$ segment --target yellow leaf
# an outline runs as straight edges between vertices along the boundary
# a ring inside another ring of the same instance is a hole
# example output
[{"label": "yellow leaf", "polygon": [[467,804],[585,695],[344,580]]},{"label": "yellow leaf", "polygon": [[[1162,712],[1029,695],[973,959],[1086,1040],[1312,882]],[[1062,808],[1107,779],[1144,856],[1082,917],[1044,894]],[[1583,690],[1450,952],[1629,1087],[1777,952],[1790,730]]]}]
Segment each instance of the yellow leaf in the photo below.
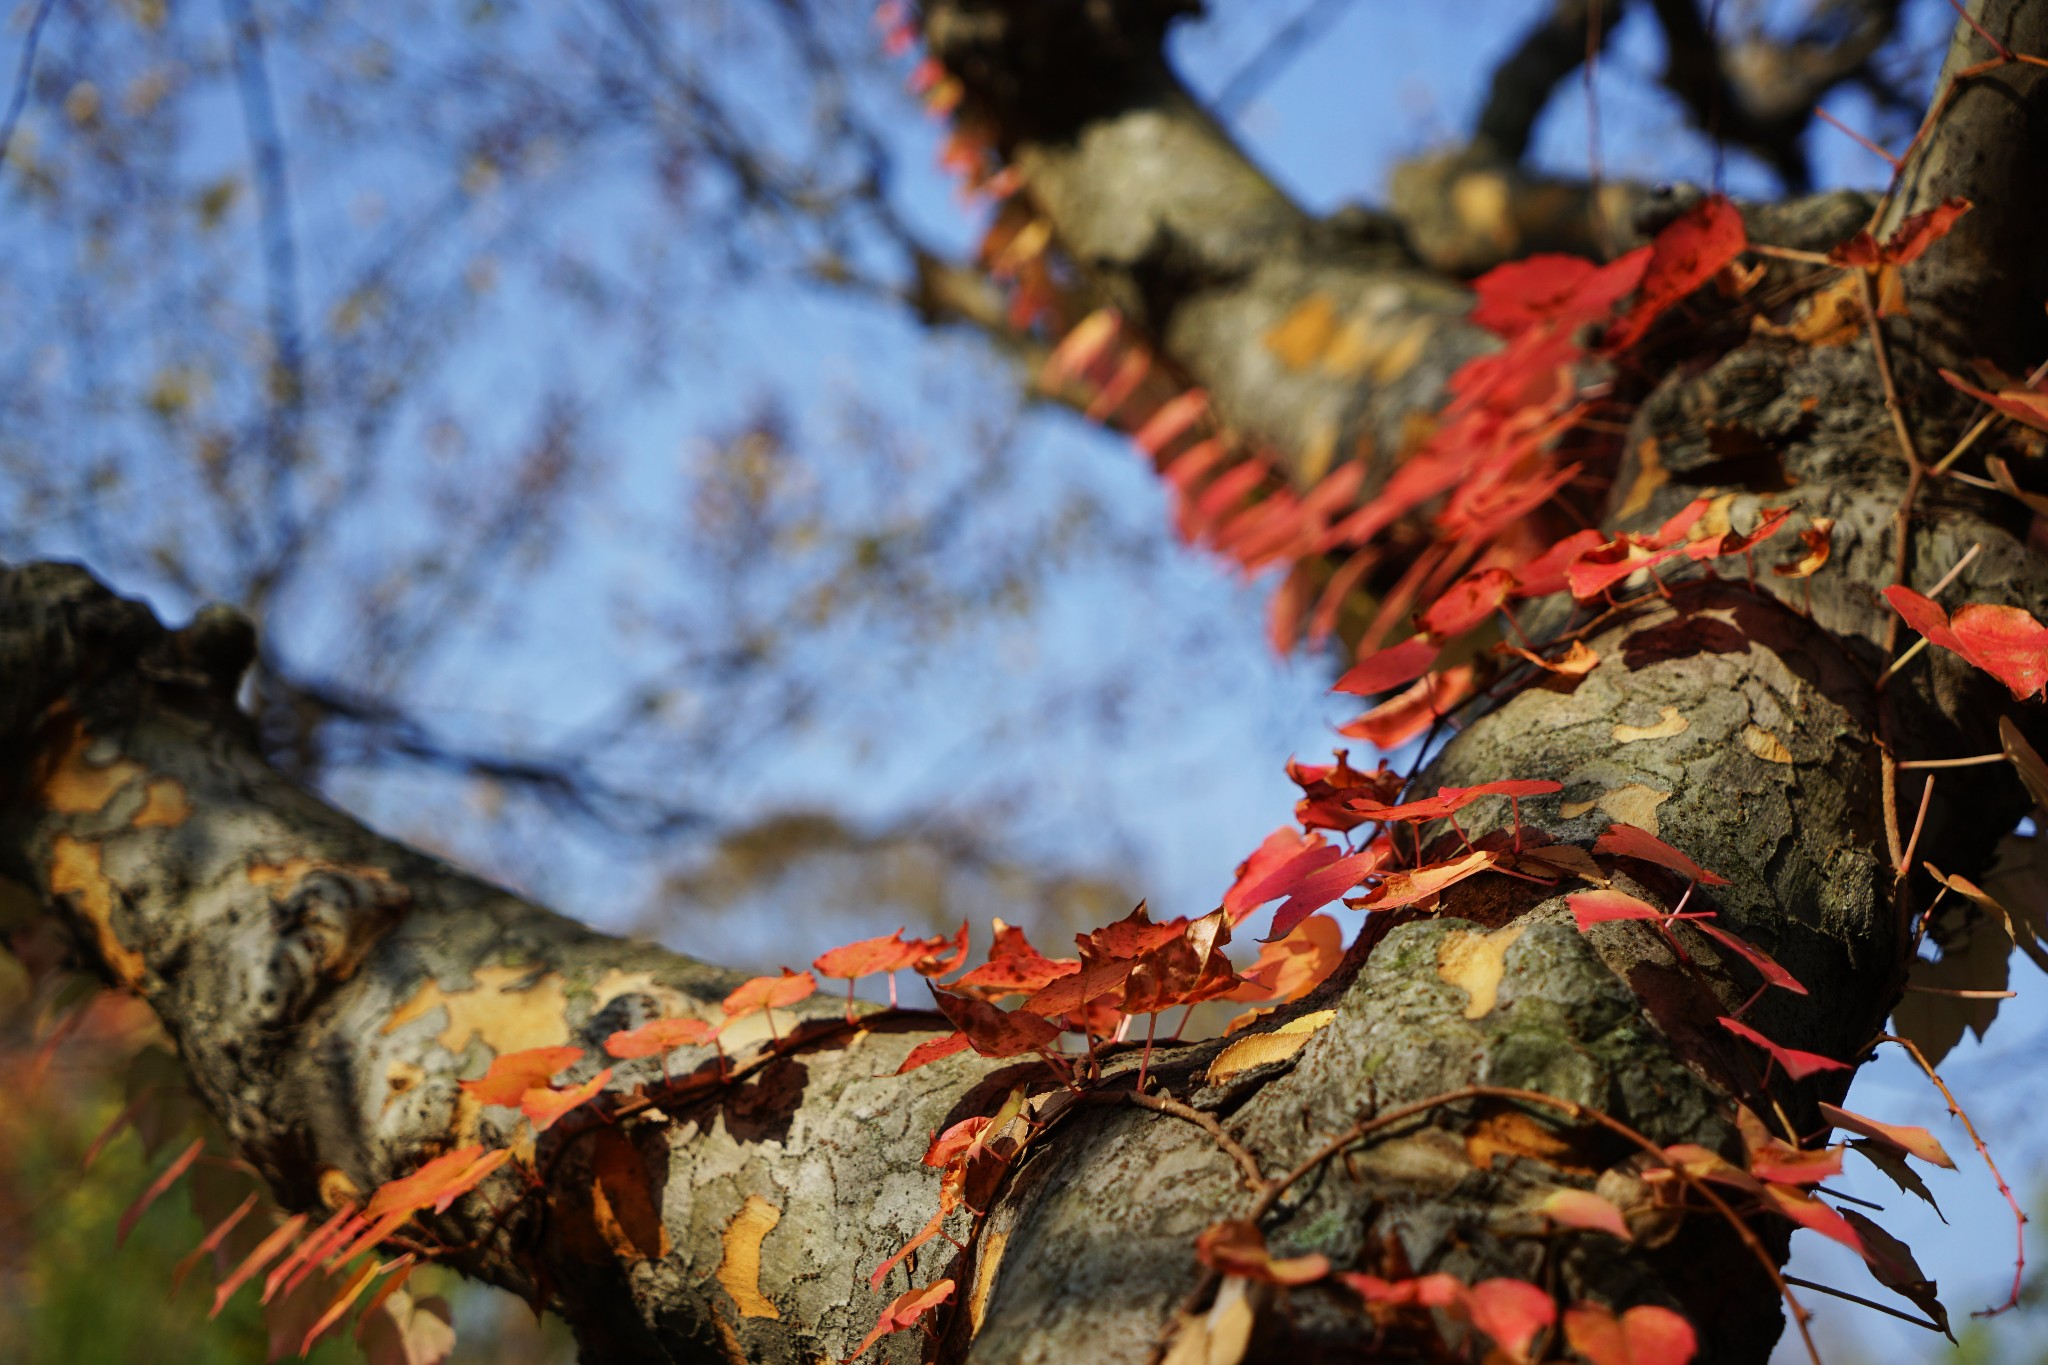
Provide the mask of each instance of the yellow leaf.
[{"label": "yellow leaf", "polygon": [[1466,1019],[1479,1019],[1491,1012],[1496,1003],[1499,984],[1504,970],[1504,953],[1525,931],[1526,921],[1518,921],[1488,933],[1453,930],[1439,943],[1438,970],[1441,979],[1464,990],[1470,998],[1463,1014]]}]

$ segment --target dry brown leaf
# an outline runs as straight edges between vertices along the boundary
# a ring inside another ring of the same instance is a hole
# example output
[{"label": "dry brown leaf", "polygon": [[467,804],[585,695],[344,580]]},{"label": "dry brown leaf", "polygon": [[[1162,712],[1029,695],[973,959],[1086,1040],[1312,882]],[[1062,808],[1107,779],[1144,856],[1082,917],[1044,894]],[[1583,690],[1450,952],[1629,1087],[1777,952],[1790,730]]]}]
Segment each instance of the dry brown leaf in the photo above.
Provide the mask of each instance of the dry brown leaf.
[{"label": "dry brown leaf", "polygon": [[2009,717],[2000,716],[1999,729],[2003,749],[2035,803],[2036,807],[2048,807],[2048,765],[2019,732]]},{"label": "dry brown leaf", "polygon": [[[1942,990],[2006,990],[2013,943],[1997,917],[1980,919],[1962,937],[1948,945],[1939,961],[1916,960],[1909,975],[1909,986]],[[1961,1039],[1965,1027],[1981,1039],[1995,1018],[2001,1003],[1999,999],[1973,999],[1909,989],[1899,1000],[1892,1013],[1892,1030],[1916,1043],[1931,1065],[1937,1065]]]},{"label": "dry brown leaf", "polygon": [[1494,1009],[1504,966],[1504,954],[1526,929],[1526,921],[1518,921],[1488,933],[1453,930],[1439,943],[1438,972],[1441,979],[1464,990],[1469,998],[1463,1016],[1469,1020],[1482,1018]]},{"label": "dry brown leaf", "polygon": [[1588,850],[1576,844],[1554,844],[1526,849],[1521,857],[1522,870],[1545,876],[1563,873],[1600,886],[1608,885],[1609,878]]},{"label": "dry brown leaf", "polygon": [[1789,323],[1781,326],[1759,316],[1753,324],[1754,330],[1760,334],[1787,338],[1812,347],[1838,347],[1849,343],[1861,336],[1864,314],[1860,285],[1852,271],[1845,271],[1832,283],[1813,294],[1802,304]]},{"label": "dry brown leaf", "polygon": [[745,1317],[780,1318],[779,1308],[759,1290],[760,1248],[766,1236],[780,1221],[782,1210],[757,1194],[751,1194],[727,1224],[723,1233],[723,1257],[715,1275]]},{"label": "dry brown leaf", "polygon": [[1751,753],[1768,762],[1790,765],[1794,760],[1791,753],[1777,736],[1753,724],[1745,725],[1742,735],[1744,745]]},{"label": "dry brown leaf", "polygon": [[1217,1084],[1251,1068],[1286,1060],[1299,1052],[1313,1033],[1335,1018],[1335,1010],[1323,1010],[1310,1013],[1289,1021],[1273,1031],[1247,1036],[1224,1048],[1213,1060],[1206,1074],[1207,1083]]},{"label": "dry brown leaf", "polygon": [[1467,1157],[1473,1166],[1482,1170],[1490,1169],[1495,1156],[1530,1158],[1563,1170],[1592,1172],[1579,1157],[1573,1145],[1532,1116],[1519,1109],[1504,1108],[1485,1114],[1469,1128],[1464,1138]]},{"label": "dry brown leaf", "polygon": [[1675,706],[1666,705],[1660,708],[1660,719],[1654,724],[1643,726],[1617,724],[1612,727],[1611,736],[1615,742],[1625,743],[1670,737],[1684,732],[1690,728],[1690,723]]}]

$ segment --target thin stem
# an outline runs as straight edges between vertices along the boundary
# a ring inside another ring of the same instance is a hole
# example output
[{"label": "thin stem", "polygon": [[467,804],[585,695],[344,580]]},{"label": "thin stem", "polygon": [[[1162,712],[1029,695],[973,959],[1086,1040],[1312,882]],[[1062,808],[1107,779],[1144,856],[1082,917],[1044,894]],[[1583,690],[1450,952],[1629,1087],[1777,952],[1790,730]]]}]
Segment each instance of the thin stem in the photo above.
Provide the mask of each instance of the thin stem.
[{"label": "thin stem", "polygon": [[1901,771],[1957,768],[1986,765],[2007,762],[2007,755],[2002,752],[1963,758],[1914,760],[1900,762],[1898,766]]},{"label": "thin stem", "polygon": [[1812,1290],[1866,1307],[1938,1333],[1942,1330],[1936,1323],[1855,1294],[1813,1281],[1788,1274],[1784,1277],[1787,1283]]},{"label": "thin stem", "polygon": [[2024,1227],[2028,1220],[1992,1157],[1988,1147],[1945,1083],[1938,1075],[1921,1050],[1912,1040],[1892,1034],[1880,1034],[1877,1041],[1895,1043],[1905,1048],[1942,1095],[1952,1116],[1962,1123],[2014,1216],[2016,1249],[2013,1283],[2007,1302],[1993,1308],[1973,1311],[1973,1317],[1995,1316],[2019,1305],[2025,1262]]}]

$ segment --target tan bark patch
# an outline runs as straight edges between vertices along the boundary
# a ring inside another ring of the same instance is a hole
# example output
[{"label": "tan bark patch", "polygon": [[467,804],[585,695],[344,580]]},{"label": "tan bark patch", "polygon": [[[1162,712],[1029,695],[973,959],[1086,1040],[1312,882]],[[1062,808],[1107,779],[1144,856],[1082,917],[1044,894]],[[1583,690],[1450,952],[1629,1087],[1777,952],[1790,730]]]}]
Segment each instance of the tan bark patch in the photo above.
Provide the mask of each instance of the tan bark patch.
[{"label": "tan bark patch", "polygon": [[1745,747],[1756,756],[1768,762],[1790,765],[1794,760],[1792,754],[1774,734],[1751,723],[1745,726],[1742,736]]},{"label": "tan bark patch", "polygon": [[1618,743],[1626,743],[1671,737],[1684,732],[1690,727],[1690,723],[1675,706],[1666,705],[1660,708],[1660,719],[1651,725],[1641,726],[1618,724],[1614,725],[1611,732],[1613,740]]},{"label": "tan bark patch", "polygon": [[473,1041],[481,1041],[499,1054],[568,1043],[567,1001],[560,974],[549,972],[538,976],[528,967],[493,965],[475,969],[475,987],[445,992],[438,982],[428,981],[392,1014],[381,1030],[385,1035],[438,1009],[446,1009],[448,1021],[436,1037],[452,1053],[462,1054]]},{"label": "tan bark patch", "polygon": [[317,1179],[317,1189],[322,1204],[332,1211],[361,1200],[361,1190],[349,1176],[338,1167],[325,1166],[320,1169]]},{"label": "tan bark patch", "polygon": [[37,780],[38,801],[48,810],[65,815],[89,814],[102,810],[115,794],[144,773],[141,764],[120,757],[103,766],[87,762],[86,753],[93,738],[75,716],[65,719],[63,733],[55,740]]},{"label": "tan bark patch", "polygon": [[[656,1001],[663,1017],[706,1017],[706,1007],[691,996],[657,981],[651,972],[612,969],[606,972],[595,982],[593,1010],[601,1010],[614,999],[631,994],[645,995]],[[708,1022],[717,1023],[721,1020],[713,1017]]]},{"label": "tan bark patch", "polygon": [[1659,829],[1657,806],[1670,799],[1671,793],[1654,789],[1641,784],[1631,784],[1603,794],[1598,800],[1601,809],[1622,823],[1633,825],[1655,835]]},{"label": "tan bark patch", "polygon": [[51,894],[69,896],[75,911],[92,929],[101,958],[117,980],[132,988],[139,987],[146,971],[142,955],[122,944],[111,923],[115,889],[103,871],[100,844],[60,834],[54,837],[47,881]]},{"label": "tan bark patch", "polygon": [[288,891],[308,876],[318,873],[326,873],[390,885],[396,885],[387,871],[374,865],[340,863],[325,859],[297,856],[280,863],[258,863],[250,865],[247,875],[251,884],[258,886],[276,886]]},{"label": "tan bark patch", "polygon": [[766,1236],[780,1221],[782,1210],[757,1194],[751,1195],[726,1225],[723,1235],[723,1257],[715,1275],[745,1317],[780,1318],[779,1308],[759,1290],[760,1248]]},{"label": "tan bark patch", "polygon": [[1632,516],[1648,507],[1656,491],[1669,480],[1671,474],[1662,467],[1659,446],[1654,438],[1646,438],[1638,447],[1637,473],[1624,502],[1617,515],[1620,519]]},{"label": "tan bark patch", "polygon": [[191,816],[192,808],[182,784],[175,779],[165,777],[151,779],[146,786],[143,806],[131,822],[134,828],[174,828],[182,825]]},{"label": "tan bark patch", "polygon": [[408,1060],[395,1059],[386,1068],[387,1094],[380,1108],[380,1113],[396,1100],[414,1089],[426,1079],[426,1073],[422,1067]]},{"label": "tan bark patch", "polygon": [[1464,990],[1469,998],[1463,1017],[1474,1020],[1484,1017],[1495,1007],[1500,981],[1504,971],[1504,953],[1526,930],[1526,921],[1517,921],[1492,932],[1452,931],[1440,942],[1438,970],[1441,979]]},{"label": "tan bark patch", "polygon": [[1281,322],[1267,332],[1264,339],[1268,349],[1290,370],[1300,370],[1314,363],[1328,348],[1336,332],[1337,316],[1333,301],[1327,294],[1313,293],[1293,308]]}]

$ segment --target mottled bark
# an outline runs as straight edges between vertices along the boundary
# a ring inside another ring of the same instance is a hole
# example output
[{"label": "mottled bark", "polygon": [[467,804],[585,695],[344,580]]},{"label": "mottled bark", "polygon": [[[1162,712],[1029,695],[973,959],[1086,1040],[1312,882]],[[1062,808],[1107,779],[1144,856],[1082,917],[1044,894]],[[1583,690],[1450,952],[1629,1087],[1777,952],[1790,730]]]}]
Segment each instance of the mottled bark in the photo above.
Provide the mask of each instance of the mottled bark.
[{"label": "mottled bark", "polygon": [[[566,1042],[588,1046],[656,1014],[713,1016],[735,973],[599,934],[378,835],[294,787],[263,763],[231,699],[253,642],[230,613],[171,632],[76,569],[43,565],[0,573],[0,870],[33,886],[75,932],[81,960],[151,1001],[213,1113],[290,1208],[335,1206],[461,1142],[518,1143],[520,1128],[457,1089],[499,1052]],[[1648,525],[1699,493],[1734,493],[1737,519],[1786,486],[1836,525],[1834,560],[1813,585],[1692,582],[1589,629],[1604,663],[1579,683],[1514,690],[1445,749],[1421,785],[1554,777],[1564,792],[1522,802],[1523,833],[1589,846],[1618,808],[1731,880],[1711,896],[1725,923],[1784,962],[1811,994],[1767,993],[1749,1017],[1783,1044],[1856,1059],[1896,998],[1915,883],[1894,878],[1883,746],[1907,758],[1984,753],[2008,700],[1997,684],[1935,650],[1878,689],[1901,523],[1909,528],[1905,580],[1923,589],[1981,542],[1965,596],[2048,614],[2048,572],[2017,507],[1944,480],[1917,488],[1912,516],[1896,515],[1911,482],[1868,341],[1813,348],[1703,318],[1638,409],[1609,524]],[[732,1079],[708,1053],[671,1061],[684,1083],[653,1105],[631,1097],[660,1067],[621,1065],[611,1084],[619,1122],[565,1119],[506,1172],[435,1222],[466,1270],[561,1310],[594,1360],[792,1360],[844,1357],[907,1278],[866,1279],[936,1209],[937,1175],[919,1163],[930,1134],[1046,1072],[963,1054],[900,1078],[889,1073],[941,1024],[913,1011],[844,1020],[838,1003],[814,1000],[731,1033]],[[1465,294],[1418,264],[1397,238],[1315,224],[1254,171],[1166,73],[1157,39],[1173,6],[944,2],[927,10],[934,48],[961,72],[1071,254],[1227,417],[1303,473],[1363,440],[1391,461],[1405,421],[1436,406],[1445,375],[1487,342],[1463,321]],[[1473,1085],[1531,1090],[1608,1115],[1657,1143],[1692,1141],[1735,1155],[1734,1103],[1761,1103],[1757,1058],[1712,1023],[1756,988],[1754,971],[1689,938],[1696,974],[1639,925],[1577,932],[1557,888],[1492,876],[1454,887],[1439,916],[1392,915],[1305,1009],[1336,1011],[1291,1059],[1209,1081],[1216,1042],[1168,1049],[1152,1066],[1166,1092],[1217,1122],[1268,1178],[1290,1169],[1357,1120]],[[1322,1252],[1344,1267],[1555,1277],[1567,1296],[1679,1306],[1701,1330],[1705,1361],[1763,1361],[1782,1326],[1769,1278],[1725,1223],[1652,1209],[1629,1142],[1556,1108],[1474,1098],[1421,1111],[1320,1164],[1273,1205],[1263,1224],[1276,1252]],[[919,1257],[915,1282],[959,1280],[937,1343],[892,1336],[876,1358],[1141,1362],[1203,1278],[1192,1245],[1205,1226],[1255,1209],[1240,1160],[1200,1123],[1121,1100],[1135,1060],[1124,1052],[1088,1098],[1052,1112],[974,1227],[963,1213]],[[1967,340],[2016,368],[2041,296],[2017,244],[2039,219],[2008,182],[2040,157],[2038,83],[2009,67],[1977,81],[1916,162],[1905,207],[1961,192],[1980,201],[1960,265],[1931,255],[1911,324],[1888,323],[1888,351],[1920,450],[1939,451],[1968,414],[1931,372]],[[1265,348],[1266,330],[1316,290],[1343,300],[1396,358],[1372,373],[1282,373]],[[1252,1359],[1356,1359],[1371,1331],[1349,1292],[1323,1283],[1263,1303]],[[2024,799],[2000,769],[1940,789],[1919,853],[1955,871],[1976,868]],[[1533,1207],[1549,1189],[1597,1185],[1634,1210],[1642,1240],[1542,1239]],[[1825,200],[1754,220],[1758,240],[1826,242],[1854,201]],[[1982,5],[2005,42],[2041,51],[2042,8]],[[1450,979],[1479,934],[1504,967],[1491,1000]],[[1668,905],[1684,886],[1642,863],[1614,864],[1617,885]],[[1772,1091],[1802,1125],[1841,1082]],[[1688,723],[1657,739],[1629,737],[1668,708]]]}]

